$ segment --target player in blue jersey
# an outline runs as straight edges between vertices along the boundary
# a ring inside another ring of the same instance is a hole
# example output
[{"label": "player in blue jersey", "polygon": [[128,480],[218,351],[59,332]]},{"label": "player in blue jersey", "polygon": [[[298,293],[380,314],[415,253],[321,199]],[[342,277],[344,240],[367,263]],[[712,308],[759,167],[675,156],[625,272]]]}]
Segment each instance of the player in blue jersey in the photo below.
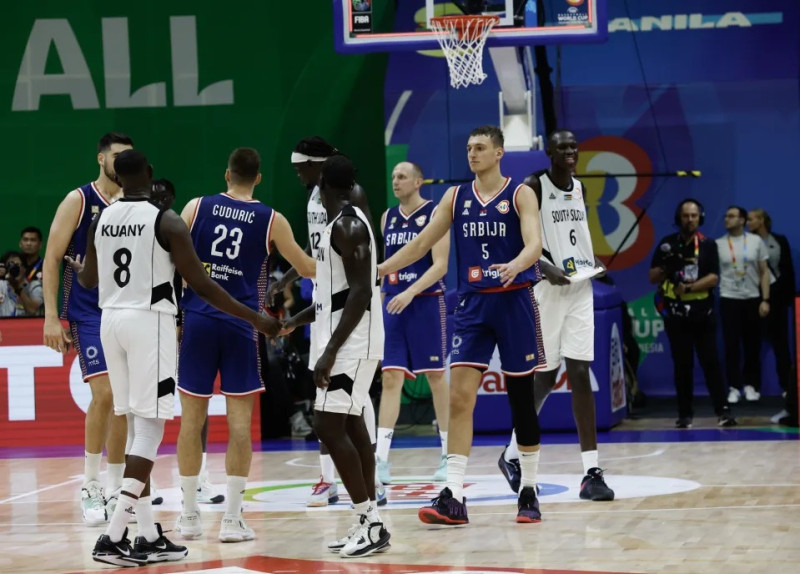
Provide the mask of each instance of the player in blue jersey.
[{"label": "player in blue jersey", "polygon": [[[207,417],[201,431],[202,455],[202,460],[197,491],[197,502],[208,504],[217,504],[224,501],[224,495],[215,493],[214,488],[210,481],[209,474],[206,467],[207,459],[208,419]],[[161,179],[152,181],[151,201],[163,210],[171,209],[176,199],[176,192],[174,184],[169,179]],[[177,272],[173,286],[176,297],[176,303],[180,304],[183,293],[183,280]],[[179,311],[177,316],[178,338],[179,342],[182,329],[182,315]],[[159,504],[163,502],[163,498],[154,493],[153,504]],[[155,493],[155,486],[151,479],[151,492]]]},{"label": "player in blue jersey", "polygon": [[[252,455],[250,428],[255,395],[265,390],[261,379],[257,334],[250,324],[230,318],[206,303],[191,288],[187,288],[181,302],[184,313],[182,339],[180,348],[178,388],[181,392],[182,417],[177,449],[184,508],[176,526],[182,537],[192,539],[203,535],[196,495],[202,455],[200,436],[217,372],[221,375],[221,392],[225,395],[229,437],[226,458],[227,488],[227,505],[218,537],[222,542],[236,542],[254,539],[254,533],[242,518],[241,507]],[[184,208],[182,216],[190,229],[194,246],[209,275],[230,294],[252,309],[264,309],[268,277],[268,257],[277,249],[304,276],[314,276],[316,264],[295,242],[290,226],[284,216],[253,198],[254,187],[261,181],[260,158],[255,149],[238,147],[230,156],[225,174],[228,190],[218,195],[194,198]]]},{"label": "player in blue jersey", "polygon": [[[120,133],[112,132],[102,136],[98,142],[97,161],[100,167],[97,179],[70,192],[61,202],[51,225],[43,266],[43,293],[45,310],[44,331],[44,345],[64,354],[73,346],[77,351],[83,377],[90,386],[92,398],[85,417],[85,454],[84,479],[81,491],[81,509],[84,522],[93,526],[107,521],[105,494],[121,487],[125,461],[126,427],[125,416],[113,416],[112,395],[105,358],[100,340],[100,323],[101,311],[98,306],[98,290],[84,288],[77,281],[71,266],[64,266],[64,284],[60,315],[57,301],[59,285],[59,267],[67,255],[73,258],[85,256],[89,227],[93,219],[107,206],[122,195],[115,178],[114,161],[119,154],[133,146],[132,138]],[[107,450],[107,479],[105,491],[99,480],[101,458],[104,444]],[[60,319],[69,321],[69,332],[62,325]]]},{"label": "player in blue jersey", "polygon": [[[446,467],[449,390],[444,375],[447,349],[446,334],[446,310],[444,298],[445,287],[442,279],[447,272],[450,238],[446,233],[425,257],[409,266],[392,273],[383,279],[385,340],[382,381],[383,385],[378,419],[377,454],[378,479],[388,485],[391,481],[390,466],[388,459],[394,428],[399,414],[401,394],[405,378],[416,379],[418,374],[425,373],[430,386],[442,445],[442,457],[432,480],[440,483],[446,479]],[[384,240],[386,258],[390,257],[420,233],[430,222],[436,207],[434,202],[421,198],[420,191],[423,181],[421,167],[411,162],[399,162],[392,171],[392,188],[399,205],[390,208],[383,214],[381,224]]]},{"label": "player in blue jersey", "polygon": [[536,264],[542,251],[538,206],[532,188],[501,175],[500,161],[504,154],[502,130],[493,126],[483,126],[472,130],[467,145],[468,164],[475,177],[473,182],[448,189],[428,226],[414,239],[379,267],[379,275],[386,276],[420,259],[453,227],[457,270],[459,300],[456,308],[451,352],[450,409],[447,467],[447,485],[429,506],[420,509],[419,516],[424,523],[456,525],[469,523],[463,495],[464,477],[472,440],[473,412],[483,372],[487,369],[496,345],[499,352],[520,453],[521,483],[516,521],[523,523],[539,522],[541,518],[535,488],[539,457],[540,430],[534,402],[534,371],[546,364],[533,287],[540,277]]}]

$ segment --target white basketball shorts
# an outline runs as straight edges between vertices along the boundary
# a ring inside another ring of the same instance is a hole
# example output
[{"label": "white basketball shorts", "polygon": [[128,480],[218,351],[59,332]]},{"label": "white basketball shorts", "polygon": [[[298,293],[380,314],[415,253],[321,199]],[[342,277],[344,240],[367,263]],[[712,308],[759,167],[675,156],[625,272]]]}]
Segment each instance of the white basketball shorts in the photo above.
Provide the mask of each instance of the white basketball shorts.
[{"label": "white basketball shorts", "polygon": [[317,388],[314,408],[318,411],[339,413],[360,416],[366,403],[369,399],[369,392],[379,361],[367,359],[337,359],[331,371],[329,386],[325,389]]},{"label": "white basketball shorts", "polygon": [[175,319],[174,315],[146,310],[130,309],[103,309],[101,321],[101,340],[105,353],[113,396],[115,414],[120,415],[130,413],[145,418],[173,419],[174,414],[174,401],[177,376],[177,343]]},{"label": "white basketball shorts", "polygon": [[562,359],[567,358],[584,361],[592,361],[594,357],[594,316],[593,291],[591,281],[586,280],[573,284],[562,286],[553,285],[544,280],[534,286],[534,294],[539,307],[540,322],[547,365],[543,370],[550,371],[558,368]]}]

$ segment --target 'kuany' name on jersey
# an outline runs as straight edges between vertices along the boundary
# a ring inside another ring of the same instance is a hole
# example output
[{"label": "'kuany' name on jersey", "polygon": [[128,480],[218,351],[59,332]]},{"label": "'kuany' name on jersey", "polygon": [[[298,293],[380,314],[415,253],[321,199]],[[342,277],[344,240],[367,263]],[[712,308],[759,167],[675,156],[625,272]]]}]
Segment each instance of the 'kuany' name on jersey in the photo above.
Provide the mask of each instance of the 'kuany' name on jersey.
[{"label": "'kuany' name on jersey", "polygon": [[101,236],[108,237],[126,237],[141,236],[145,225],[141,224],[117,225],[106,224],[101,226]]},{"label": "'kuany' name on jersey", "polygon": [[576,209],[563,209],[552,211],[553,223],[581,221],[585,220],[585,211]]},{"label": "'kuany' name on jersey", "polygon": [[505,222],[491,221],[483,222],[470,221],[462,223],[463,237],[506,237],[507,226]]},{"label": "'kuany' name on jersey", "polygon": [[236,221],[247,223],[253,223],[255,214],[255,211],[246,210],[217,204],[212,206],[212,215],[222,217]]}]

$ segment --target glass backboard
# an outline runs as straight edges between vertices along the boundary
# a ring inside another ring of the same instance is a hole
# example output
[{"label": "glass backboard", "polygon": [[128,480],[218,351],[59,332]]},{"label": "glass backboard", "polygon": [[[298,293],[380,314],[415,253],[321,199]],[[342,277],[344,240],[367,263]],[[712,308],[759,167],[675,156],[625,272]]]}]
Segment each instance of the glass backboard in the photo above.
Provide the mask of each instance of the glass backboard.
[{"label": "glass backboard", "polygon": [[536,0],[333,0],[334,14],[334,36],[336,48],[340,53],[356,53],[438,49],[438,44],[429,26],[431,17],[470,14],[497,15],[501,21],[491,32],[487,41],[487,46],[504,46],[590,42],[601,42],[607,37],[607,20],[604,0],[544,0],[537,5]]}]

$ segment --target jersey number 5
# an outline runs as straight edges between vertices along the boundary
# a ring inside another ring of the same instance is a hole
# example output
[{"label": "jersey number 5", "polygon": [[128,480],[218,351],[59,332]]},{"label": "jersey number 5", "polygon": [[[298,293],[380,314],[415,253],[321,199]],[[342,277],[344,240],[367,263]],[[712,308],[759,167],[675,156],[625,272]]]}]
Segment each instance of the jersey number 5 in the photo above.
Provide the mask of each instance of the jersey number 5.
[{"label": "jersey number 5", "polygon": [[[243,233],[241,229],[236,227],[229,230],[225,225],[220,224],[215,227],[214,231],[216,238],[211,245],[211,255],[221,257],[224,255],[233,260],[237,258],[239,253],[241,242],[243,238]],[[230,236],[231,244],[223,253],[218,246]]]}]

